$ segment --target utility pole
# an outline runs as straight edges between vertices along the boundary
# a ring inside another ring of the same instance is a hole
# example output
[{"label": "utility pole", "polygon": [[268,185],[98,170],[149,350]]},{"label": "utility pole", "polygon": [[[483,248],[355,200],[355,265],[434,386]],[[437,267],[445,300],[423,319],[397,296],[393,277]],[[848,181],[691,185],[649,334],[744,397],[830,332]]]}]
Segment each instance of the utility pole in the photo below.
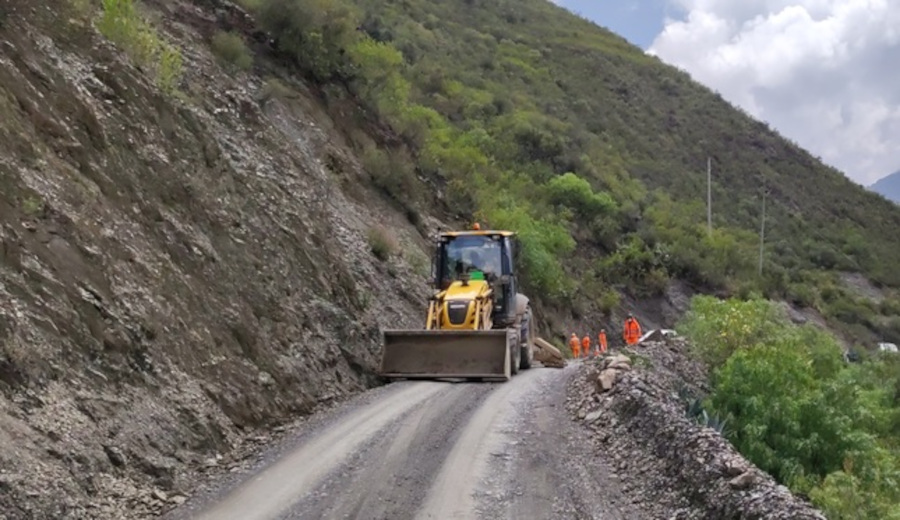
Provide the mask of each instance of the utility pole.
[{"label": "utility pole", "polygon": [[759,276],[762,276],[763,268],[764,244],[765,223],[766,209],[766,198],[768,194],[768,189],[764,187],[763,191],[762,210],[761,223],[760,238],[760,242],[759,261],[758,270]]},{"label": "utility pole", "polygon": [[707,159],[707,212],[708,234],[711,235],[712,233],[711,202],[711,160],[709,156]]}]

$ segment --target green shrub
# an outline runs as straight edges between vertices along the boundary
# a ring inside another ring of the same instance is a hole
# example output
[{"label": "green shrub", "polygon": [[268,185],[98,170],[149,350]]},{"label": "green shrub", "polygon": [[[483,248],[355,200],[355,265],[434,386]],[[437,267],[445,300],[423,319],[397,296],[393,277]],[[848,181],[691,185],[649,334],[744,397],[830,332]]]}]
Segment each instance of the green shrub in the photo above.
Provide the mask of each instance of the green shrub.
[{"label": "green shrub", "polygon": [[183,61],[181,53],[177,48],[165,44],[161,44],[159,52],[159,61],[157,71],[157,86],[164,92],[170,95],[174,94],[177,90],[177,84],[182,75],[183,67]]},{"label": "green shrub", "polygon": [[761,299],[720,301],[705,295],[693,298],[691,310],[678,327],[695,345],[697,353],[713,367],[713,389],[701,407],[725,419],[729,426],[725,436],[751,461],[796,492],[806,493],[831,518],[890,518],[900,512],[897,507],[900,492],[900,356],[871,357],[849,365],[843,364],[841,348],[831,335],[816,327],[792,325],[771,303]]},{"label": "green shrub", "polygon": [[231,67],[241,70],[248,70],[252,64],[253,60],[248,48],[239,34],[232,32],[227,32],[219,31],[213,37],[211,41],[211,47],[214,54],[224,63]]},{"label": "green shrub", "polygon": [[421,187],[415,175],[412,159],[404,155],[402,151],[386,151],[371,145],[364,152],[362,158],[363,167],[371,175],[375,185],[382,189],[395,200],[409,208],[415,208],[416,203],[421,199]]},{"label": "green shrub", "polygon": [[410,264],[415,273],[426,278],[430,276],[431,268],[429,258],[419,250],[410,248],[407,257]]},{"label": "green shrub", "polygon": [[525,206],[517,206],[507,207],[499,206],[485,212],[485,221],[490,223],[491,227],[514,230],[519,234],[520,247],[519,256],[523,282],[529,293],[545,296],[550,300],[563,297],[571,291],[573,286],[562,267],[561,260],[574,249],[575,242],[559,223],[546,218],[542,219],[533,217]]},{"label": "green shrub", "polygon": [[571,171],[551,180],[547,184],[545,191],[548,200],[553,204],[571,208],[578,218],[589,223],[594,217],[608,215],[616,211],[617,206],[614,200],[606,193],[596,193],[585,179],[579,177]]},{"label": "green shrub", "polygon": [[633,235],[618,246],[614,253],[600,260],[597,264],[597,270],[603,280],[611,284],[627,288],[633,293],[640,296],[650,296],[661,293],[668,286],[671,258],[667,248],[661,245],[651,248],[639,237]]},{"label": "green shrub", "polygon": [[601,311],[607,316],[620,305],[620,296],[618,292],[610,287],[606,287],[601,293],[597,301]]},{"label": "green shrub", "polygon": [[691,307],[676,327],[679,333],[690,338],[695,353],[711,368],[720,367],[737,350],[771,342],[783,331],[782,315],[770,302],[760,299],[741,301],[736,299],[722,300],[709,296],[702,295],[692,298]]},{"label": "green shrub", "polygon": [[22,209],[25,214],[31,216],[38,214],[44,207],[44,203],[39,197],[35,196],[29,196],[22,200]]},{"label": "green shrub", "polygon": [[101,33],[126,51],[138,67],[149,67],[154,73],[157,85],[165,94],[174,94],[183,71],[183,59],[179,49],[163,41],[154,28],[142,19],[133,0],[103,0],[101,17],[97,25]]},{"label": "green shrub", "polygon": [[385,261],[389,259],[397,250],[399,246],[395,237],[387,228],[379,225],[369,228],[367,236],[370,248],[374,255],[380,260]]},{"label": "green shrub", "polygon": [[352,65],[346,54],[360,36],[355,30],[359,23],[358,15],[347,5],[337,0],[261,0],[256,12],[260,24],[276,38],[278,48],[292,56],[297,64],[308,72],[316,79],[322,81],[350,77]]}]

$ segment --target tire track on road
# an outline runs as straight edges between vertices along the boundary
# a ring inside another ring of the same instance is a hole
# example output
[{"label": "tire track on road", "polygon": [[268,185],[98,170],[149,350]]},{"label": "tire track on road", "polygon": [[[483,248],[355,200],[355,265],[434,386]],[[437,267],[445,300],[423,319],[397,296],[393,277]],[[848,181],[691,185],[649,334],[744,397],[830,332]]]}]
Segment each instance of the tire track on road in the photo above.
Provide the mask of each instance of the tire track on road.
[{"label": "tire track on road", "polygon": [[342,467],[337,469],[316,492],[313,497],[297,505],[291,519],[315,518],[367,520],[410,518],[420,504],[428,487],[470,416],[499,385],[493,384],[460,384],[430,397],[377,433],[370,444],[364,447]]},{"label": "tire track on road", "polygon": [[199,520],[268,520],[277,518],[303,497],[335,468],[339,466],[378,431],[417,405],[449,387],[449,383],[424,382],[414,385],[410,385],[384,398],[357,410],[352,414],[314,434],[311,439],[237,488],[209,509],[193,517]]},{"label": "tire track on road", "polygon": [[478,495],[497,491],[487,480],[492,456],[510,456],[509,443],[516,441],[514,432],[507,429],[517,412],[513,405],[514,401],[529,398],[537,382],[553,375],[553,369],[532,369],[521,373],[491,393],[466,425],[443,464],[440,472],[433,481],[423,506],[415,518],[419,520],[442,520],[478,518]]}]

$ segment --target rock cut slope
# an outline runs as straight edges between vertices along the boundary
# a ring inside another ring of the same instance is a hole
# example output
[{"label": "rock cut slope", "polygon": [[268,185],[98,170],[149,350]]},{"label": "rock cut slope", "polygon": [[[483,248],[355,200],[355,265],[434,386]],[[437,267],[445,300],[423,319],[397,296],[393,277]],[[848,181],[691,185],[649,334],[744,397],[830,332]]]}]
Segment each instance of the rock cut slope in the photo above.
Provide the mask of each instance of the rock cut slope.
[{"label": "rock cut slope", "polygon": [[[185,469],[231,449],[251,431],[368,387],[379,343],[378,326],[416,325],[425,291],[421,270],[410,267],[408,254],[383,262],[372,254],[368,238],[373,222],[389,226],[409,252],[420,238],[415,229],[372,188],[333,121],[311,91],[263,98],[273,84],[251,74],[232,75],[219,66],[202,42],[217,18],[192,3],[166,2],[160,23],[182,51],[185,75],[180,97],[164,96],[124,53],[90,28],[77,2],[4,1],[0,29],[0,425],[0,510],[9,518],[120,518],[123,511],[149,512],[174,499],[189,480]],[[392,284],[395,275],[414,283]]]}]

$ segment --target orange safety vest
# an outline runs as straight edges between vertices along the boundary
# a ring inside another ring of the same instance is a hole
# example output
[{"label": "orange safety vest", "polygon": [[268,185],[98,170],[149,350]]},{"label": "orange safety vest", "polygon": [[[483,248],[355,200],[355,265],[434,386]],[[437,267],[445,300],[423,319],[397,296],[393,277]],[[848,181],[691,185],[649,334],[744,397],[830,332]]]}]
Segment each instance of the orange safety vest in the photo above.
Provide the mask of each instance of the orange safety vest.
[{"label": "orange safety vest", "polygon": [[577,337],[573,335],[570,338],[569,344],[571,349],[572,349],[574,353],[579,347],[579,341]]},{"label": "orange safety vest", "polygon": [[640,339],[641,333],[641,328],[639,324],[635,318],[630,319],[626,320],[623,335],[626,343],[630,345],[636,343]]},{"label": "orange safety vest", "polygon": [[590,348],[590,339],[587,335],[583,337],[582,342],[582,347],[585,352],[588,352]]},{"label": "orange safety vest", "polygon": [[600,332],[598,336],[599,344],[601,353],[602,352],[606,352],[607,348],[607,340],[606,333],[604,332]]}]

